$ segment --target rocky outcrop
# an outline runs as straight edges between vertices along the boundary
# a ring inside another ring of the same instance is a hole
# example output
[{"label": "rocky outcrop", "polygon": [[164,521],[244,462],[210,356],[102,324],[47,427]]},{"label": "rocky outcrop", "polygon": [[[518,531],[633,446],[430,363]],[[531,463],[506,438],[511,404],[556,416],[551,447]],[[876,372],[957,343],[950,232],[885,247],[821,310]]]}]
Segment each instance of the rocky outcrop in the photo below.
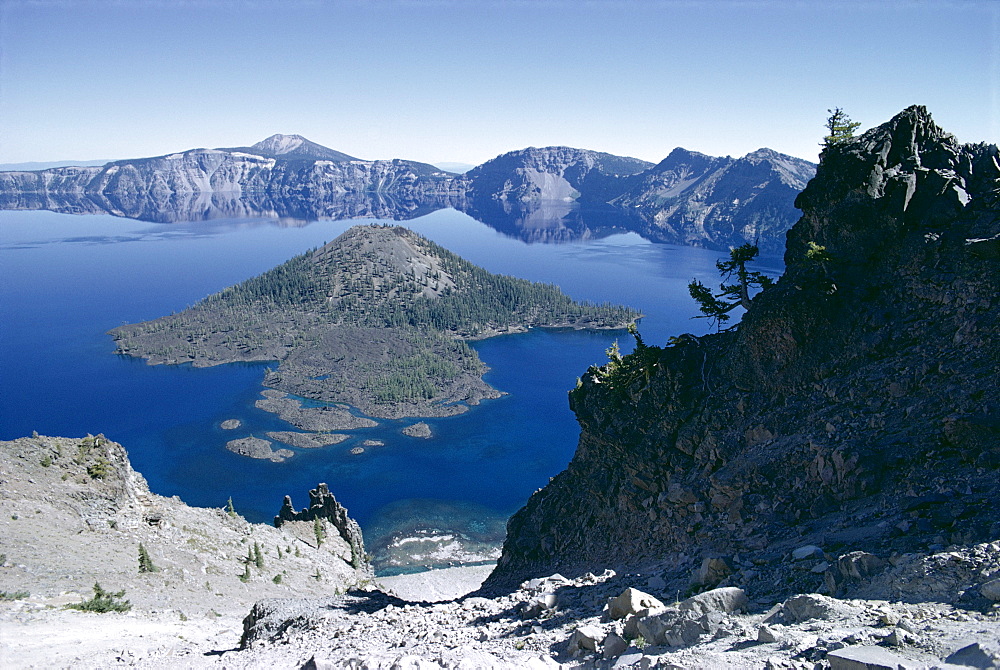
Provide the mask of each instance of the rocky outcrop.
[{"label": "rocky outcrop", "polygon": [[309,491],[310,505],[299,512],[295,512],[290,496],[285,496],[282,507],[274,520],[274,525],[279,528],[285,523],[291,521],[313,521],[318,519],[330,522],[350,547],[353,568],[371,570],[364,546],[362,532],[357,522],[348,515],[347,509],[338,502],[325,483],[319,483],[317,488]]},{"label": "rocky outcrop", "polygon": [[[487,586],[509,587],[532,575],[658,564],[675,580],[687,575],[704,585],[736,580],[751,593],[781,594],[820,589],[848,594],[901,553],[931,551],[1000,538],[1000,513],[992,502],[1000,456],[1000,397],[995,382],[1000,353],[998,344],[1000,171],[996,146],[962,145],[935,125],[924,107],[913,107],[856,139],[825,149],[817,175],[796,200],[804,214],[788,234],[785,276],[757,297],[737,330],[697,338],[686,336],[667,348],[646,347],[619,363],[589,370],[569,399],[583,430],[573,462],[511,519],[501,561]],[[784,568],[791,551],[808,544],[827,552],[788,574]],[[972,583],[949,597],[977,601],[979,588]],[[860,549],[878,560],[850,559]]]}]

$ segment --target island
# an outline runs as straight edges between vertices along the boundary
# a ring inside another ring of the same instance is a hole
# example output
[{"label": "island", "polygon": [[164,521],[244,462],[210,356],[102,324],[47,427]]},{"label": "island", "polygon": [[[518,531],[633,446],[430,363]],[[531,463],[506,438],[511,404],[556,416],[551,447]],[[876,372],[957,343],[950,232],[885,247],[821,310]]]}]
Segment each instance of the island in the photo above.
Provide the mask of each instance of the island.
[{"label": "island", "polygon": [[236,362],[277,361],[278,365],[264,374],[265,398],[257,406],[277,413],[305,431],[327,431],[371,425],[370,419],[357,416],[357,411],[374,418],[437,417],[458,414],[485,398],[500,397],[482,378],[486,368],[468,341],[540,327],[587,329],[619,329],[642,316],[630,307],[574,302],[556,286],[490,273],[404,227],[377,224],[352,227],[336,239],[253,278],[208,297],[184,311],[147,322],[121,326],[111,331],[119,354],[144,358],[151,364],[189,364],[200,367]]}]

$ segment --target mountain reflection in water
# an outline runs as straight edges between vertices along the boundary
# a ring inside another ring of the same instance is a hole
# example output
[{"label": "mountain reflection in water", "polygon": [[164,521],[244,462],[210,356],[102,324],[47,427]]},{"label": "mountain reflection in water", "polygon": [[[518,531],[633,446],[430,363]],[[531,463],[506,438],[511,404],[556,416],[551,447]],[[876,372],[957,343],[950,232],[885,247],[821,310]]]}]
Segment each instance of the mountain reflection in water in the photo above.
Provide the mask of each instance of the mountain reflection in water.
[{"label": "mountain reflection in water", "polygon": [[279,196],[262,192],[177,192],[158,199],[148,192],[131,198],[114,194],[0,193],[0,210],[42,210],[75,215],[104,214],[156,223],[178,223],[236,219],[271,219],[283,226],[301,226],[320,220],[377,219],[399,221],[411,220],[441,209],[454,208],[509,237],[531,243],[560,243],[603,238],[616,233],[636,232],[653,241],[677,243],[669,233],[651,226],[640,217],[606,204],[592,204],[575,201],[511,201],[489,197],[431,196],[408,200],[378,192],[351,192],[335,194]]}]

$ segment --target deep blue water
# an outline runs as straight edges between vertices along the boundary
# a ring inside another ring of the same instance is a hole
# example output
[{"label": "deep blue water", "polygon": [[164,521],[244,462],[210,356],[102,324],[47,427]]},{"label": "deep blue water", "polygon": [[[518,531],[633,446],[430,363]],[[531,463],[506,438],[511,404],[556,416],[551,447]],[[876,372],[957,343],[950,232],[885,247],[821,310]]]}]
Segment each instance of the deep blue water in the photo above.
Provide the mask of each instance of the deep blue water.
[{"label": "deep blue water", "polygon": [[[509,515],[567,464],[576,446],[579,428],[568,408],[567,392],[590,364],[606,361],[605,350],[618,338],[627,351],[632,338],[625,332],[537,331],[478,342],[474,345],[491,370],[486,381],[507,394],[458,417],[428,420],[434,434],[430,440],[407,438],[398,432],[412,421],[385,421],[377,428],[354,431],[352,440],[323,449],[299,450],[285,463],[254,461],[226,451],[227,439],[292,427],[253,406],[261,391],[262,365],[233,365],[204,369],[158,366],[115,356],[107,329],[180,310],[215,291],[259,273],[336,236],[359,221],[323,221],[283,227],[267,220],[235,220],[177,224],[153,224],[111,217],[0,210],[0,440],[32,434],[72,436],[102,433],[124,445],[155,493],[180,496],[187,504],[221,507],[231,495],[237,509],[250,520],[270,521],[287,493],[298,508],[307,503],[307,490],[324,481],[366,529],[376,525],[385,506],[427,499],[480,509],[483,514]],[[672,334],[707,331],[685,287],[692,276],[715,286],[718,252],[651,243],[633,234],[556,245],[528,244],[505,236],[455,210],[442,210],[403,224],[488,270],[556,284],[575,299],[626,303],[645,312],[640,328],[648,344],[661,344]],[[365,439],[381,439],[387,444],[353,456],[349,449]],[[237,431],[222,431],[219,422],[238,417],[245,424]],[[759,269],[780,271],[777,262]]]}]

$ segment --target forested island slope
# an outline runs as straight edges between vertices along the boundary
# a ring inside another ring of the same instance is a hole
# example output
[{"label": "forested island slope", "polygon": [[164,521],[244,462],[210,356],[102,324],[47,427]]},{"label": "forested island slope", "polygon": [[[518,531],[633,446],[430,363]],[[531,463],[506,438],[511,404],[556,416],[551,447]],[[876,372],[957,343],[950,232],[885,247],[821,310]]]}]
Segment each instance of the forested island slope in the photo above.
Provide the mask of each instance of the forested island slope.
[{"label": "forested island slope", "polygon": [[281,361],[277,370],[269,371],[264,384],[280,391],[325,403],[345,403],[376,417],[439,416],[463,412],[464,406],[498,394],[480,378],[486,368],[465,341],[537,327],[622,328],[640,315],[627,307],[576,303],[554,286],[490,273],[403,227],[355,226],[330,243],[295,258],[263,274],[226,289],[177,314],[112,330],[118,353],[146,358],[152,364],[190,363],[199,367],[239,361]]},{"label": "forested island slope", "polygon": [[[582,428],[578,449],[568,468],[537,493],[510,521],[503,554],[490,586],[511,588],[527,577],[654,565],[679,587],[737,584],[760,596],[819,590],[832,594],[862,593],[907,552],[925,553],[1000,539],[1000,517],[995,502],[1000,453],[1000,396],[996,382],[1000,353],[1000,170],[996,145],[961,144],[934,124],[924,107],[912,107],[862,136],[826,147],[816,176],[796,200],[804,215],[789,232],[784,277],[755,297],[737,330],[701,337],[679,337],[671,347],[645,347],[621,361],[589,370],[569,399]],[[985,574],[923,596],[976,603]],[[784,567],[792,550],[813,545],[818,559],[791,573]]]}]

